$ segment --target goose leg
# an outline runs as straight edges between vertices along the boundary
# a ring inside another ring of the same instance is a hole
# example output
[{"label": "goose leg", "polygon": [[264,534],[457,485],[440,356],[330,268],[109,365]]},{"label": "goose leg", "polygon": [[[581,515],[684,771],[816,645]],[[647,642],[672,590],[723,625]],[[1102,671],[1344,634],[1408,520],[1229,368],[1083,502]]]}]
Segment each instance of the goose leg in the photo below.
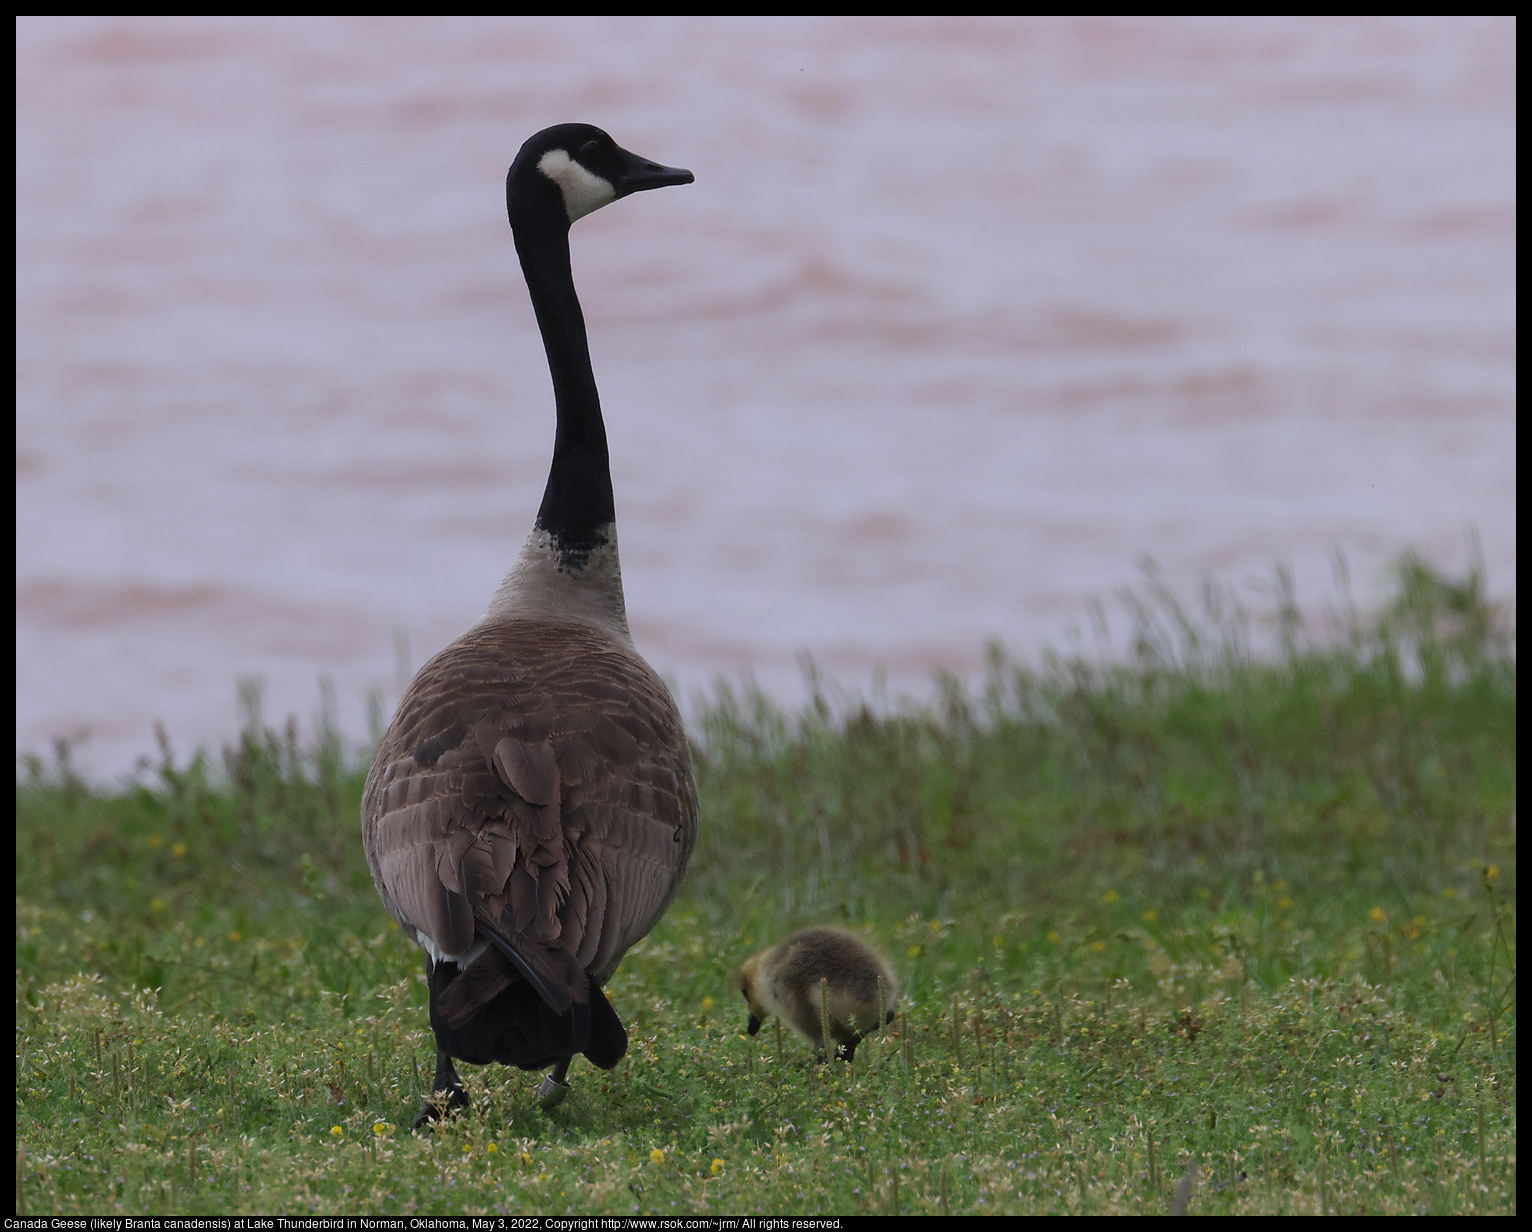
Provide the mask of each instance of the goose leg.
[{"label": "goose leg", "polygon": [[550,1111],[562,1102],[573,1086],[565,1080],[573,1057],[565,1057],[558,1062],[550,1073],[543,1078],[537,1093],[540,1108],[545,1112]]},{"label": "goose leg", "polygon": [[450,1056],[438,1047],[435,1074],[431,1096],[411,1123],[411,1128],[421,1128],[441,1118],[453,1109],[469,1107],[470,1100],[456,1072]]}]

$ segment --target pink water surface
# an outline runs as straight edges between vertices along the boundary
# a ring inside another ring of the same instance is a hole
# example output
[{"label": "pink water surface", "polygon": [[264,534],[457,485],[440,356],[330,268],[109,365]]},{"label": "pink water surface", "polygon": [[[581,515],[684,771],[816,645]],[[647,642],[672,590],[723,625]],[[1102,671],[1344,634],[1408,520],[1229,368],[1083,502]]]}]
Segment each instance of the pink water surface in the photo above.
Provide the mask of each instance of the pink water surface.
[{"label": "pink water surface", "polygon": [[1344,550],[1364,601],[1403,546],[1460,569],[1476,530],[1496,593],[1514,594],[1514,20],[1506,17],[844,19],[20,17],[18,24],[18,750],[88,729],[78,761],[98,776],[128,770],[161,718],[181,752],[236,729],[235,679],[261,676],[270,715],[317,710],[321,676],[333,678],[342,727],[360,738],[369,690],[397,699],[396,630],[416,666],[478,616],[529,526],[541,493],[554,426],[546,367],[503,213],[503,172],[525,136],[554,121],[594,121],[640,154],[695,170],[696,184],[623,201],[576,226],[573,256],[608,421],[630,614],[638,647],[689,696],[719,674],[794,694],[799,650],[854,686],[883,664],[894,686],[916,688],[935,666],[973,673],[991,636],[1025,657],[1064,641],[1150,557],[1183,593],[1209,573],[1238,586],[1290,561],[1303,599],[1330,593],[1330,552]]}]

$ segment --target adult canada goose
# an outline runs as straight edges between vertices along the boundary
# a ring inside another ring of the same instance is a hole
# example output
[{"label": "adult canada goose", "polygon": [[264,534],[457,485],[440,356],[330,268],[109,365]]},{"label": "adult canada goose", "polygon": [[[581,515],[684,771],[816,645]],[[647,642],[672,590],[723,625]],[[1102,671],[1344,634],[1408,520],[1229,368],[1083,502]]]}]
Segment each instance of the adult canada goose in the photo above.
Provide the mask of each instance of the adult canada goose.
[{"label": "adult canada goose", "polygon": [[862,1037],[894,1019],[899,987],[889,962],[863,939],[842,929],[815,926],[795,933],[776,946],[747,959],[735,978],[749,1008],[748,1034],[756,1035],[765,1019],[775,1014],[815,1045],[821,1056],[826,1048],[826,1033],[837,1042],[836,1056],[850,1062]]},{"label": "adult canada goose", "polygon": [[415,1125],[469,1102],[452,1061],[554,1070],[538,1091],[545,1109],[561,1101],[574,1054],[611,1069],[626,1052],[627,1034],[602,990],[625,952],[656,924],[677,891],[697,836],[698,806],[683,723],[666,686],[635,650],[626,624],[606,437],[570,261],[571,222],[634,191],[693,182],[692,172],[658,165],[618,147],[606,133],[587,124],[548,127],[525,142],[507,176],[507,213],[551,369],[557,420],[551,471],[533,529],[480,621],[421,668],[410,684],[374,758],[361,807],[363,844],[375,884],[389,915],[426,951],[429,1014],[438,1049],[433,1092]]}]

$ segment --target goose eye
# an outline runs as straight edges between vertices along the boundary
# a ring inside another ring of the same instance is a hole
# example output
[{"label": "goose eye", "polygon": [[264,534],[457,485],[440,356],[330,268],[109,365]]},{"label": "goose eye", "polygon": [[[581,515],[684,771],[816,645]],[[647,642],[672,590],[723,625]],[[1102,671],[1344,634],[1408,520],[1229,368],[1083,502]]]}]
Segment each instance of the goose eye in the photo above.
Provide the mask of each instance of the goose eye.
[{"label": "goose eye", "polygon": [[600,151],[599,142],[592,140],[585,143],[580,150],[580,155],[583,161],[593,161],[598,155]]}]

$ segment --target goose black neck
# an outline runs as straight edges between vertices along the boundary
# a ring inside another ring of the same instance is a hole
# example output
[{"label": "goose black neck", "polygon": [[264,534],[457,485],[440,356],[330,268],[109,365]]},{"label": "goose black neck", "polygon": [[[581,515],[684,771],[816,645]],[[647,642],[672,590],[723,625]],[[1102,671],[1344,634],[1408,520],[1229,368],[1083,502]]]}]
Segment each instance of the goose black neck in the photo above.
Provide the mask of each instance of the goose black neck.
[{"label": "goose black neck", "polygon": [[530,183],[508,183],[508,210],[518,253],[546,351],[555,395],[557,426],[550,472],[535,526],[549,534],[563,568],[578,572],[607,540],[607,531],[615,520],[607,441],[590,357],[584,320],[573,282],[569,244],[569,222],[558,187],[535,171]]}]

